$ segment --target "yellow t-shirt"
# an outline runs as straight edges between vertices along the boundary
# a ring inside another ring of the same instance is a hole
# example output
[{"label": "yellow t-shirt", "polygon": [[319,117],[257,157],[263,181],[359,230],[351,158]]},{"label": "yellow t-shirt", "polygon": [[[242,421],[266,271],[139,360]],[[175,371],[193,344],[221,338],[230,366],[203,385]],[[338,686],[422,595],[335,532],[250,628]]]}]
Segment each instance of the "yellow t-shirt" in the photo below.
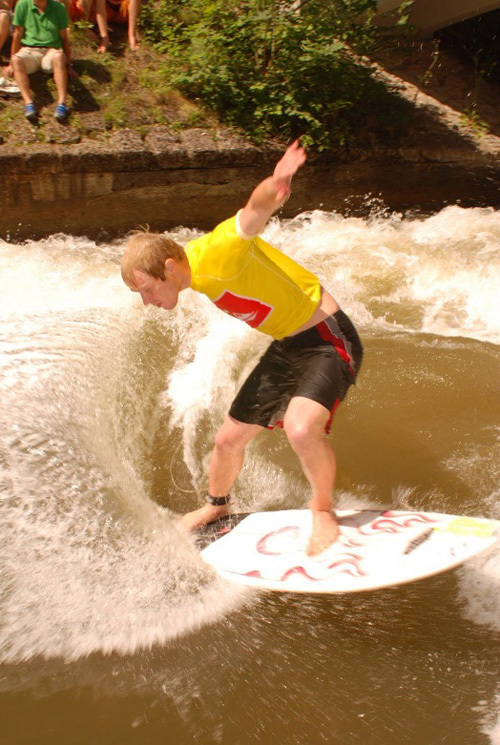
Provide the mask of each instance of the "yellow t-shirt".
[{"label": "yellow t-shirt", "polygon": [[261,238],[248,236],[242,232],[237,215],[221,223],[211,232],[186,244],[186,253],[191,271],[191,288],[206,295],[222,310],[275,339],[280,339],[291,334],[309,320],[320,301],[321,289],[318,278],[300,266],[288,256],[265,242]]}]

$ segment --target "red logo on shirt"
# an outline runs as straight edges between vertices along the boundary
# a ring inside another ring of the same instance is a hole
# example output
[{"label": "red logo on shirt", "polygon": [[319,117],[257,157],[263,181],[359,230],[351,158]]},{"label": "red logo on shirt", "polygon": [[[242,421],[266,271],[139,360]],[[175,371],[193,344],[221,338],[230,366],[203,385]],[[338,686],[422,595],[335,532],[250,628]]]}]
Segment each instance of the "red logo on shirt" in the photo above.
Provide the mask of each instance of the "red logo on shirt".
[{"label": "red logo on shirt", "polygon": [[263,323],[273,308],[262,302],[253,298],[238,296],[227,290],[213,302],[220,309],[232,316],[245,322],[255,329]]}]

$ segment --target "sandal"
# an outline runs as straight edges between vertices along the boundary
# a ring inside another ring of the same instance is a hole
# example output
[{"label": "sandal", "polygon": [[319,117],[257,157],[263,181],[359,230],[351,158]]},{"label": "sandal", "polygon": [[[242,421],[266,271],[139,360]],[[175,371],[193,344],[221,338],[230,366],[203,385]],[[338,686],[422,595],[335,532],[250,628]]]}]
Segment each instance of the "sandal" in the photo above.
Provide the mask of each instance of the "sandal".
[{"label": "sandal", "polygon": [[55,119],[59,122],[62,123],[66,121],[70,113],[68,107],[64,103],[60,103],[57,107],[54,114]]},{"label": "sandal", "polygon": [[38,119],[38,112],[35,105],[33,103],[29,103],[25,105],[24,115],[26,119],[31,123],[36,123]]}]

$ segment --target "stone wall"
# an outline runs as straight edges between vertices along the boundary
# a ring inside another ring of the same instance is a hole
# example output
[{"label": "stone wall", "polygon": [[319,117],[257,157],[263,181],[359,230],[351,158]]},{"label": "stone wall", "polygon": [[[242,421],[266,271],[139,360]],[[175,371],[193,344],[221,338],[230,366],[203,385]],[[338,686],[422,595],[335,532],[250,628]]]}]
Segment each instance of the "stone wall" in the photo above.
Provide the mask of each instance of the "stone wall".
[{"label": "stone wall", "polygon": [[[143,140],[137,132],[121,131],[107,146],[90,142],[62,147],[44,146],[6,150],[0,152],[0,238],[17,241],[59,232],[105,239],[116,236],[141,225],[163,230],[182,225],[209,229],[243,205],[254,185],[271,171],[282,149],[271,146],[258,148],[228,135],[215,140],[208,131],[193,129],[176,136],[159,126]],[[327,158],[311,159],[295,180],[293,194],[282,213],[285,217],[316,208],[361,214],[382,203],[391,210],[437,211],[447,204],[459,202],[465,206],[500,206],[498,161],[470,151],[443,149],[434,143],[392,151],[376,149],[370,152],[331,155]]]}]

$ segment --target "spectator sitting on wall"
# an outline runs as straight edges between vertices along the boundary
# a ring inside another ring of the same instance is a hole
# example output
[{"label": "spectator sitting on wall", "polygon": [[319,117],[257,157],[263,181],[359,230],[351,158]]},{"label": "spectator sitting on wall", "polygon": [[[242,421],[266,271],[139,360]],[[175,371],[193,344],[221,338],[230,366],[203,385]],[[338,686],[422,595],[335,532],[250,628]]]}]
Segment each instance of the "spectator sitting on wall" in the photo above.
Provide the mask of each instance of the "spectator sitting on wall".
[{"label": "spectator sitting on wall", "polygon": [[109,45],[108,28],[108,23],[117,24],[128,24],[128,39],[131,51],[136,51],[140,46],[137,37],[137,21],[141,6],[141,0],[61,0],[66,6],[70,17],[73,22],[86,21],[97,24],[100,36],[100,43],[97,52],[104,53]]},{"label": "spectator sitting on wall", "polygon": [[128,37],[130,49],[135,52],[141,46],[137,39],[137,22],[141,6],[141,0],[105,0],[106,6],[106,16],[108,22],[121,24],[128,23]]},{"label": "spectator sitting on wall", "polygon": [[13,23],[14,29],[12,43],[10,66],[5,70],[8,76],[14,76],[25,105],[25,117],[34,124],[38,118],[38,112],[32,98],[28,76],[38,70],[54,74],[57,96],[57,106],[54,116],[60,122],[64,122],[69,114],[66,101],[68,75],[72,77],[77,76],[71,65],[71,57],[68,36],[68,16],[65,6],[56,0],[19,0],[15,8]]},{"label": "spectator sitting on wall", "polygon": [[[75,23],[83,21],[88,23],[90,29],[90,25],[96,24],[98,28],[100,39],[98,49],[98,53],[105,53],[109,45],[108,30],[106,12],[106,0],[61,0],[66,7],[70,20]],[[95,39],[95,34],[89,30],[89,35]]]}]

